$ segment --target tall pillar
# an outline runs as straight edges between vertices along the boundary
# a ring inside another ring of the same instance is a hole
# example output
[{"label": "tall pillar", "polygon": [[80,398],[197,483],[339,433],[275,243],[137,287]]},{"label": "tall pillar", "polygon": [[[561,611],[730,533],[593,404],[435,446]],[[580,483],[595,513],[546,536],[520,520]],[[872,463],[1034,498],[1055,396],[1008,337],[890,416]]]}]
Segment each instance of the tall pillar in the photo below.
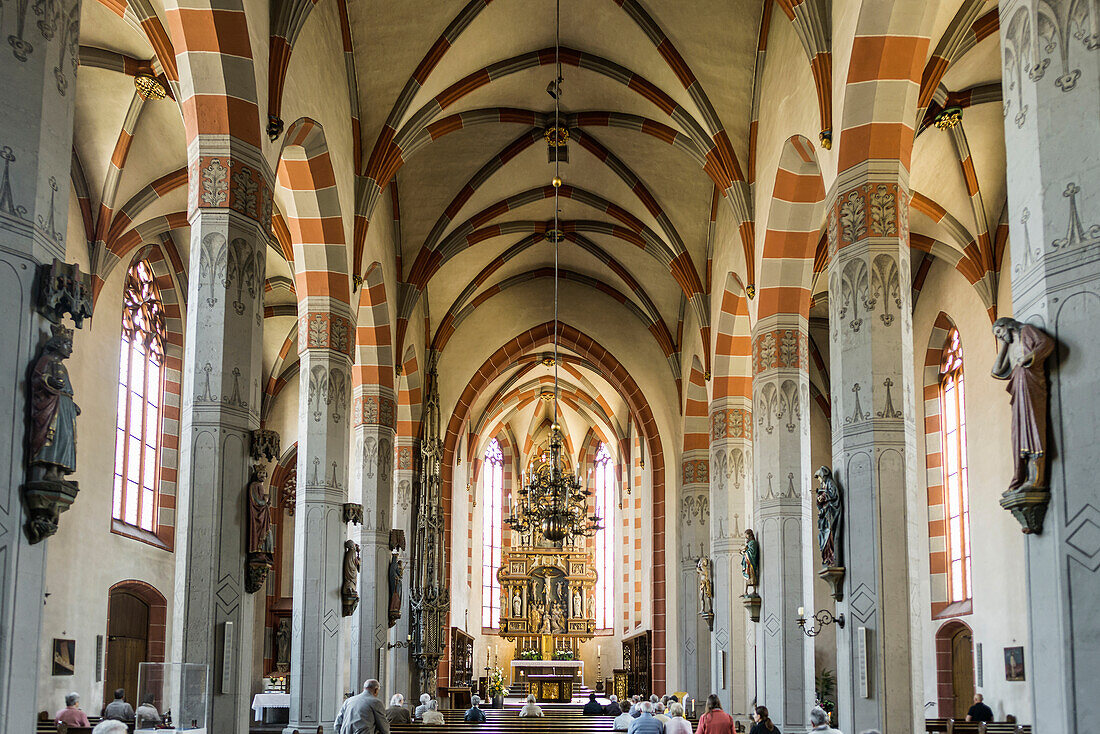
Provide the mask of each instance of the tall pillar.
[{"label": "tall pillar", "polygon": [[[702,602],[696,562],[701,556],[710,559],[710,521],[709,450],[704,447],[687,450],[683,453],[679,509],[679,567],[681,592],[679,596],[679,685],[695,697],[705,697],[709,692],[710,624],[700,615]],[[713,614],[713,596],[707,601]]]},{"label": "tall pillar", "polygon": [[340,661],[345,649],[340,643],[344,554],[347,534],[342,505],[348,501],[348,458],[352,328],[348,305],[334,299],[321,304],[312,296],[299,303],[299,340],[300,380],[294,558],[291,663],[291,703],[286,734],[323,727],[328,732],[343,700]]},{"label": "tall pillar", "polygon": [[746,397],[715,398],[710,407],[710,538],[714,594],[714,624],[711,639],[710,686],[728,712],[746,712],[752,699],[750,677],[755,675],[752,660],[755,645],[749,646],[747,615],[740,601],[744,588],[739,551],[743,543],[747,501],[752,487],[752,404]]},{"label": "tall pillar", "polygon": [[238,731],[247,728],[252,679],[253,595],[245,592],[245,557],[248,528],[245,511],[245,496],[249,473],[250,432],[259,426],[264,271],[271,212],[271,173],[258,150],[234,140],[218,152],[217,142],[206,140],[201,153],[192,145],[189,280],[186,348],[183,368],[176,548],[176,577],[172,653],[173,661],[210,664],[212,701],[207,730]]},{"label": "tall pillar", "polygon": [[814,700],[814,665],[812,644],[796,623],[798,607],[813,608],[811,512],[809,412],[808,408],[807,323],[805,317],[783,314],[759,318],[753,333],[753,401],[756,504],[754,526],[760,549],[759,573],[762,604],[758,633],[757,703],[767,706],[772,719],[783,729],[809,728],[809,712]]},{"label": "tall pillar", "polygon": [[355,457],[355,477],[364,510],[364,521],[359,528],[358,541],[361,548],[360,603],[352,621],[352,680],[354,689],[358,691],[365,680],[381,675],[379,652],[388,642],[388,568],[391,557],[388,546],[392,501],[396,403],[392,392],[376,385],[368,385],[358,389],[368,392],[356,396]]},{"label": "tall pillar", "polygon": [[1047,362],[1051,382],[1047,472],[1051,498],[1041,533],[1026,536],[1030,647],[1024,652],[1037,674],[1029,676],[1035,721],[1045,721],[1052,732],[1082,733],[1095,717],[1095,693],[1100,674],[1100,657],[1096,651],[1100,622],[1094,611],[1100,607],[1100,488],[1094,479],[1100,471],[1100,457],[1094,449],[1095,428],[1100,422],[1100,345],[1095,336],[1100,310],[1100,160],[1096,147],[1100,131],[1100,5],[1046,0],[1040,25],[1037,0],[1005,0],[1000,3],[1001,41],[1005,74],[1005,111],[1013,318],[1040,327],[1056,338],[1059,347]]},{"label": "tall pillar", "polygon": [[837,630],[838,706],[842,728],[857,731],[870,728],[902,733],[916,730],[924,713],[914,692],[921,691],[919,647],[915,653],[909,594],[911,544],[919,535],[918,516],[909,517],[908,508],[925,506],[916,481],[915,395],[908,234],[908,173],[898,160],[880,160],[861,163],[839,176],[828,208],[830,337],[833,467],[843,498],[844,521],[842,563],[848,569],[836,613],[845,615],[846,627]]},{"label": "tall pillar", "polygon": [[[389,643],[403,643],[407,641],[411,632],[410,624],[408,583],[409,579],[409,545],[412,535],[412,505],[417,477],[415,458],[419,455],[419,440],[408,436],[398,436],[395,441],[397,445],[392,508],[392,528],[404,530],[407,549],[399,553],[399,560],[403,563],[404,574],[402,582],[401,616],[389,632]],[[390,649],[387,657],[386,690],[392,693],[411,691],[414,684],[409,649],[405,648]]]},{"label": "tall pillar", "polygon": [[[80,7],[80,0],[64,0],[56,4],[58,15],[49,20],[34,13],[29,4],[10,5],[5,14],[4,47],[0,54],[0,83],[6,91],[0,120],[0,311],[5,315],[0,330],[0,372],[7,377],[0,385],[0,406],[5,417],[0,442],[0,559],[0,695],[0,720],[15,730],[32,726],[37,702],[37,675],[47,542],[30,545],[23,531],[27,518],[19,493],[25,478],[25,433],[27,385],[25,375],[49,331],[46,321],[36,314],[34,289],[37,265],[65,259],[68,206]],[[82,359],[78,349],[73,361]]]}]

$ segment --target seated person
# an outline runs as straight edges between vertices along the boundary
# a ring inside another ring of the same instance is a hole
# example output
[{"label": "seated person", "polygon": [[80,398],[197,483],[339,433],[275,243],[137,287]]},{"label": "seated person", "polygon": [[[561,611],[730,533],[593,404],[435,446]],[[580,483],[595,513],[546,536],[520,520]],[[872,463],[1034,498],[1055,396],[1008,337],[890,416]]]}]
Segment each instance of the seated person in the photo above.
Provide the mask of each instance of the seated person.
[{"label": "seated person", "polygon": [[135,729],[155,729],[157,725],[161,723],[159,712],[154,705],[154,695],[149,692],[144,698],[141,704],[135,711]]},{"label": "seated person", "polygon": [[428,708],[428,704],[432,697],[427,693],[423,693],[419,698],[421,704],[415,708],[413,715],[415,719],[421,719],[423,714]]},{"label": "seated person", "polygon": [[475,694],[471,696],[471,707],[464,713],[464,722],[471,723],[483,723],[487,720],[484,712],[478,707],[481,701],[479,696]]},{"label": "seated person", "polygon": [[685,717],[685,711],[683,705],[678,702],[672,702],[668,708],[669,720],[665,725],[665,730],[666,734],[692,734],[692,727]]},{"label": "seated person", "polygon": [[621,711],[618,698],[614,693],[609,698],[609,703],[604,708],[604,715],[609,716],[616,717],[620,715]]},{"label": "seated person", "polygon": [[664,703],[660,702],[654,705],[654,714],[656,719],[667,725],[671,718],[665,713],[666,707]]},{"label": "seated person", "polygon": [[613,726],[613,731],[628,731],[629,725],[633,722],[633,718],[630,713],[632,706],[630,700],[625,700],[620,703],[621,714],[614,719]]},{"label": "seated person", "polygon": [[54,718],[55,723],[64,723],[70,726],[88,727],[90,724],[86,715],[79,707],[80,696],[75,692],[71,692],[65,696],[65,707],[57,712]]},{"label": "seated person", "polygon": [[126,722],[134,721],[135,717],[135,713],[133,707],[124,700],[125,693],[124,689],[120,688],[115,690],[114,695],[114,700],[105,707],[102,714],[102,719],[111,719]]},{"label": "seated person", "polygon": [[438,709],[438,701],[432,699],[427,703],[427,708],[422,715],[422,722],[427,725],[444,725],[445,721],[443,715]]},{"label": "seated person", "polygon": [[109,719],[104,719],[92,729],[92,734],[127,734],[128,730],[127,725],[119,720]]},{"label": "seated person", "polygon": [[984,703],[982,694],[975,694],[973,699],[974,703],[970,708],[967,713],[965,721],[970,722],[992,722],[994,718],[992,709]]},{"label": "seated person", "polygon": [[604,706],[597,701],[596,692],[591,692],[588,700],[583,709],[583,715],[590,716],[596,716],[603,715],[604,711]]},{"label": "seated person", "polygon": [[412,723],[411,713],[404,705],[404,698],[402,694],[397,693],[392,696],[388,707],[385,712],[388,720],[391,725],[396,724],[408,724]]},{"label": "seated person", "polygon": [[639,715],[633,720],[628,728],[628,734],[664,734],[664,724],[655,718],[654,713],[654,702],[649,700],[639,702],[638,708]]},{"label": "seated person", "polygon": [[542,717],[544,715],[541,709],[536,703],[536,699],[533,694],[529,694],[526,698],[526,702],[519,712],[519,717]]}]

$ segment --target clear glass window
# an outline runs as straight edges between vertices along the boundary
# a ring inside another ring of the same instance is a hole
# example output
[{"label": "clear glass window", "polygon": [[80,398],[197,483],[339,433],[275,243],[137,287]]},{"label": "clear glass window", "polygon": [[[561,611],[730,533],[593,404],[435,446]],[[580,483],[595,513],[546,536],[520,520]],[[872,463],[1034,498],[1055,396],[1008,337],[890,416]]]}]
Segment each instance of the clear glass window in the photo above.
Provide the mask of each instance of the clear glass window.
[{"label": "clear glass window", "polygon": [[953,328],[949,333],[943,352],[940,373],[941,430],[946,521],[947,525],[948,591],[950,603],[972,598],[969,522],[969,507],[965,413],[965,385],[963,371],[963,354],[959,332]]},{"label": "clear glass window", "polygon": [[503,454],[498,439],[492,439],[486,449],[482,473],[484,490],[483,515],[482,586],[482,623],[484,627],[499,628],[500,616],[500,587],[497,572],[501,564],[502,540],[502,526]]}]

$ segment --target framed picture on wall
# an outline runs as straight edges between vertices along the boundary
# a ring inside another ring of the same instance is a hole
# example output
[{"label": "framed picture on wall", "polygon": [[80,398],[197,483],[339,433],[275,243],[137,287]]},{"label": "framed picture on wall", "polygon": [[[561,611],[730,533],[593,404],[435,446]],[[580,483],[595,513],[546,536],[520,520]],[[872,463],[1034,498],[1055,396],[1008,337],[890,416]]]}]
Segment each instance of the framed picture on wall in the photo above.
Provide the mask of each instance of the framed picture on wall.
[{"label": "framed picture on wall", "polygon": [[1005,674],[1007,681],[1025,681],[1025,676],[1024,655],[1022,646],[1004,648]]},{"label": "framed picture on wall", "polygon": [[54,638],[52,648],[53,653],[52,664],[52,675],[57,676],[71,676],[75,674],[75,640]]}]

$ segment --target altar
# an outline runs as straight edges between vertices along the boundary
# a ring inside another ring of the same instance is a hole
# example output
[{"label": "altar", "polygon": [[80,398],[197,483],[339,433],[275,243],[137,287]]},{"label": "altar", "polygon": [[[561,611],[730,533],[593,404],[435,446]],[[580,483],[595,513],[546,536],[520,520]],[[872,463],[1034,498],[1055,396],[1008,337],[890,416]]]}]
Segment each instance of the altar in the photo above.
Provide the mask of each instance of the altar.
[{"label": "altar", "polygon": [[[551,681],[560,678],[579,685],[583,683],[584,662],[580,660],[520,660],[511,660],[511,686],[523,688],[539,697],[542,686],[538,686],[539,690],[533,690],[539,679],[530,676],[546,676],[542,680]],[[572,685],[565,687],[567,696],[565,700],[572,694]]]}]

